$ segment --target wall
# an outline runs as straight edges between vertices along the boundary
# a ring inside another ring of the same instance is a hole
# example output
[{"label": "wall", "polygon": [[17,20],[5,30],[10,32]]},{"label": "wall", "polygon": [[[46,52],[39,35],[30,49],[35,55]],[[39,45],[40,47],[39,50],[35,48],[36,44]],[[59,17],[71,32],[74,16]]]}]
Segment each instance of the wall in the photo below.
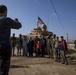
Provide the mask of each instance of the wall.
[{"label": "wall", "polygon": [[74,49],[74,44],[68,44],[68,48],[70,49]]}]

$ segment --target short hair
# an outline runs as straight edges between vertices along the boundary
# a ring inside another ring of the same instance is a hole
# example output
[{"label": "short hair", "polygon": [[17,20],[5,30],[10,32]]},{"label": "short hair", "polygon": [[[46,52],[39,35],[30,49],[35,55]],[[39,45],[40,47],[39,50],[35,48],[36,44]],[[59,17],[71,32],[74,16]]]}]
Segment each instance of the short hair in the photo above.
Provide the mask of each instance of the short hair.
[{"label": "short hair", "polygon": [[60,38],[64,38],[62,35]]},{"label": "short hair", "polygon": [[54,33],[53,38],[56,38],[56,34],[55,35]]},{"label": "short hair", "polygon": [[0,14],[5,13],[3,12],[7,11],[7,7],[4,5],[0,5]]},{"label": "short hair", "polygon": [[22,34],[19,34],[19,36],[22,36]]},{"label": "short hair", "polygon": [[15,35],[15,33],[12,34]]},{"label": "short hair", "polygon": [[59,39],[59,37],[57,37],[55,38]]}]

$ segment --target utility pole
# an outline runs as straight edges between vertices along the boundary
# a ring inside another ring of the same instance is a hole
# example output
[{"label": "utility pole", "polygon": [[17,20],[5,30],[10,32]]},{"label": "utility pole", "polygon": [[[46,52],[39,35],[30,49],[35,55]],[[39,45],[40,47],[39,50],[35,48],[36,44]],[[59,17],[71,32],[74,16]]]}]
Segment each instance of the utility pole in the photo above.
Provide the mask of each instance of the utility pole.
[{"label": "utility pole", "polygon": [[67,46],[68,44],[68,32],[67,34]]}]

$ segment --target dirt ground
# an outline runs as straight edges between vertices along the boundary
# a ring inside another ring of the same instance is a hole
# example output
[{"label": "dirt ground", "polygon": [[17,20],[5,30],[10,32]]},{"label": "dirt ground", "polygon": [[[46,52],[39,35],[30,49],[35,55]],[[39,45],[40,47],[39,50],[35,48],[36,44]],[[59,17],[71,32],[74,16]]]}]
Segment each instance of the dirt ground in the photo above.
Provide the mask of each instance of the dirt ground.
[{"label": "dirt ground", "polygon": [[70,65],[72,64],[68,65],[63,64],[59,63],[53,61],[55,60],[48,58],[44,58],[36,57],[38,58],[34,57],[20,57],[14,56],[16,57],[12,57],[11,60],[11,65],[9,75],[76,75],[76,70],[73,69],[76,68],[76,65],[74,64]]},{"label": "dirt ground", "polygon": [[[9,75],[76,75],[76,69],[75,71],[76,65],[76,51],[71,49],[69,49],[67,57],[68,59],[69,65],[67,65],[55,62],[53,59],[49,58],[46,56],[45,58],[39,57],[30,57],[16,56],[12,56],[11,60],[11,64],[10,68]],[[17,50],[15,53],[17,54]]]}]

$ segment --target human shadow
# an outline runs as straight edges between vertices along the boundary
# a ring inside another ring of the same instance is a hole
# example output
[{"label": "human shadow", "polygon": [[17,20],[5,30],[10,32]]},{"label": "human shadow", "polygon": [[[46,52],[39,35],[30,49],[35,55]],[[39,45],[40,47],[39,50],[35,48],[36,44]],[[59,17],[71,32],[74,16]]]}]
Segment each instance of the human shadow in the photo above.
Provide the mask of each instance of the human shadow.
[{"label": "human shadow", "polygon": [[10,68],[29,68],[29,66],[25,66],[15,65],[11,65]]}]

